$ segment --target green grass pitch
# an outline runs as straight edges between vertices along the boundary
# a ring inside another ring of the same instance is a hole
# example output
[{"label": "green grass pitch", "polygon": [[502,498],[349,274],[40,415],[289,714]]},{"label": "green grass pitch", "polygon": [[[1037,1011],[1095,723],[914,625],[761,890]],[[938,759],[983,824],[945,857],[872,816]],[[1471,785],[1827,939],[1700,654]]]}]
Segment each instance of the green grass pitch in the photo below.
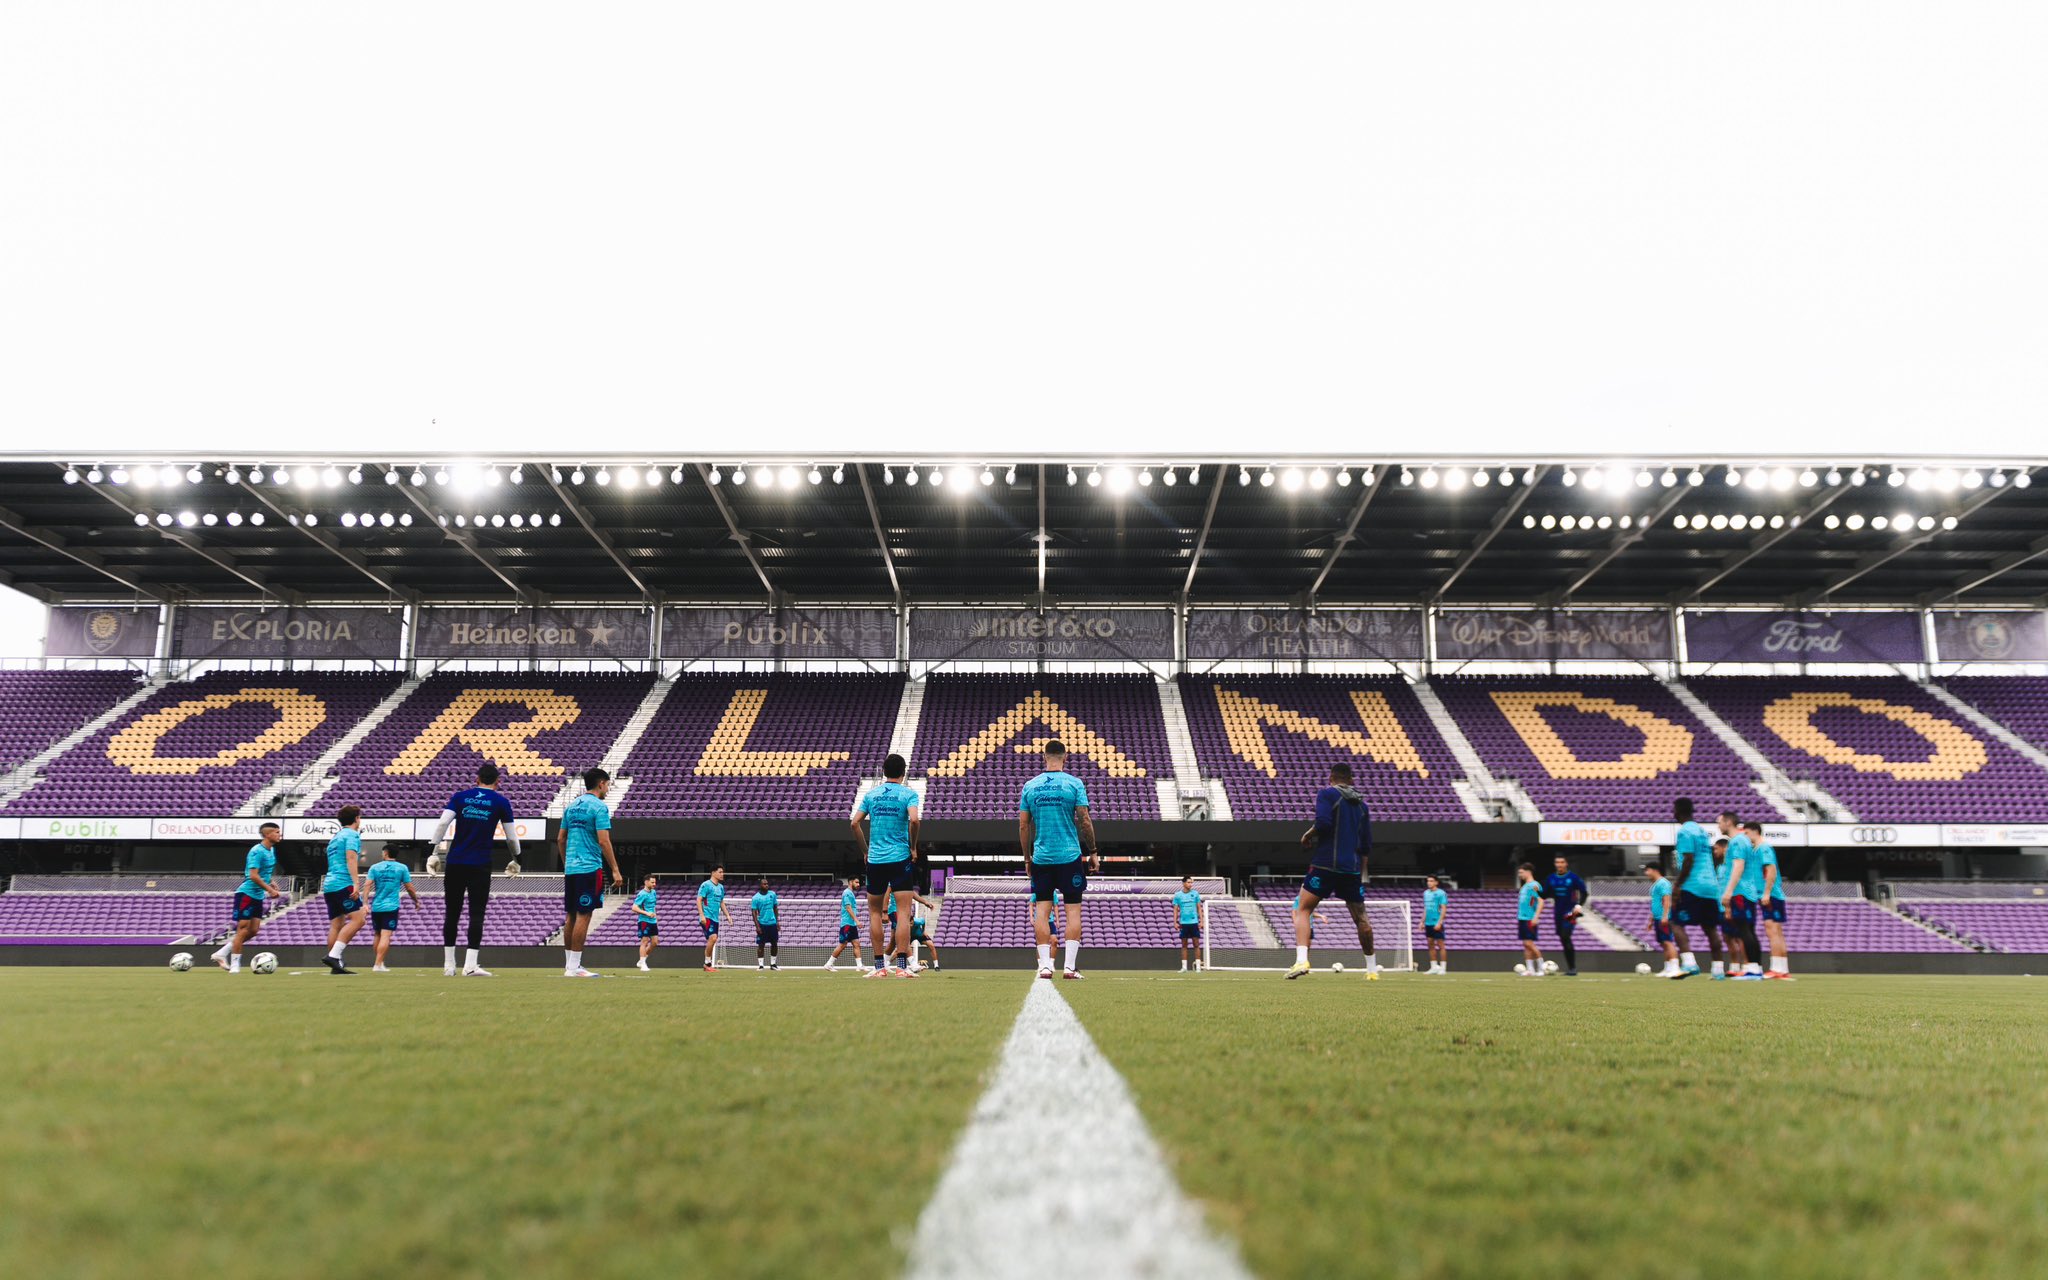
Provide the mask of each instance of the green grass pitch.
[{"label": "green grass pitch", "polygon": [[[1027,975],[949,972],[910,982],[672,969],[590,983],[517,970],[485,983],[414,971],[352,978],[96,969],[0,970],[0,1169],[6,1170],[0,1274],[34,1276],[263,1273],[583,1276],[891,1274],[1021,1003]],[[1181,1181],[1260,1277],[2026,1275],[2048,1254],[2048,987],[2027,978],[1812,977],[1793,984],[1421,977],[1100,974],[1060,990],[1129,1083]]]}]

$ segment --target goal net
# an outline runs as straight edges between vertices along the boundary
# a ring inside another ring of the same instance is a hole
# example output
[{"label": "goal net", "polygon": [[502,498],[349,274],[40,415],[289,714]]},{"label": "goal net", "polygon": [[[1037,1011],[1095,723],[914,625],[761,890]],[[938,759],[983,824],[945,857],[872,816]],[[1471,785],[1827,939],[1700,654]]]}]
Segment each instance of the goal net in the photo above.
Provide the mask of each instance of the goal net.
[{"label": "goal net", "polygon": [[[1293,897],[1267,897],[1221,900],[1204,905],[1214,913],[1204,932],[1204,967],[1222,970],[1281,970],[1293,965],[1295,955]],[[1319,970],[1341,962],[1348,971],[1364,972],[1366,966],[1360,938],[1347,904],[1330,898],[1319,903],[1311,916],[1310,961]],[[1373,934],[1376,958],[1382,971],[1413,971],[1415,942],[1410,900],[1367,898],[1364,904],[1366,920]],[[1228,911],[1252,918],[1237,920],[1235,930],[1216,920]],[[1233,945],[1234,933],[1245,934],[1244,945]]]}]

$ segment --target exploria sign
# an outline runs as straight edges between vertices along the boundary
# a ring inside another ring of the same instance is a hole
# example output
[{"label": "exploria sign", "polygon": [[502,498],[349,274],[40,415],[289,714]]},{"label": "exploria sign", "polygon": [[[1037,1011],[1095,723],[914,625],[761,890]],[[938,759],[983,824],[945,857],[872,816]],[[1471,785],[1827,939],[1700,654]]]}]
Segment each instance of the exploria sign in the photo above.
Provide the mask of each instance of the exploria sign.
[{"label": "exploria sign", "polygon": [[224,658],[375,659],[399,659],[403,652],[403,614],[398,609],[281,607],[267,609],[187,606],[177,610],[174,655],[185,660]]},{"label": "exploria sign", "polygon": [[910,658],[928,660],[1032,660],[1171,660],[1174,655],[1174,614],[1165,608],[1050,609],[1043,611],[979,608],[914,608],[909,620]]}]

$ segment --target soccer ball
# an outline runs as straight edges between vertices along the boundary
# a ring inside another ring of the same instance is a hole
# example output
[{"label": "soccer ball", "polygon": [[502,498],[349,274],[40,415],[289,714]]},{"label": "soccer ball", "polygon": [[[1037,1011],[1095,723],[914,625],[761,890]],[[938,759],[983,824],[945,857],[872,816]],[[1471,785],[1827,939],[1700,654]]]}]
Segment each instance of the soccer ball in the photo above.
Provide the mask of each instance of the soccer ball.
[{"label": "soccer ball", "polygon": [[1519,962],[1513,966],[1513,972],[1519,976],[1526,976],[1528,972],[1528,968],[1526,964]]},{"label": "soccer ball", "polygon": [[1334,973],[1343,973],[1345,967],[1342,962],[1333,962],[1330,970]]},{"label": "soccer ball", "polygon": [[278,960],[274,953],[263,952],[256,955],[251,962],[251,972],[258,974],[267,974],[274,973],[278,967]]},{"label": "soccer ball", "polygon": [[169,963],[172,970],[176,972],[185,972],[191,970],[194,964],[194,956],[188,952],[179,952],[172,956]]},{"label": "soccer ball", "polygon": [[1545,960],[1543,969],[1546,974],[1556,974],[1559,970],[1559,965],[1554,961]]},{"label": "soccer ball", "polygon": [[1642,976],[1648,976],[1652,971],[1651,966],[1647,963],[1639,963],[1635,965],[1635,973]]}]

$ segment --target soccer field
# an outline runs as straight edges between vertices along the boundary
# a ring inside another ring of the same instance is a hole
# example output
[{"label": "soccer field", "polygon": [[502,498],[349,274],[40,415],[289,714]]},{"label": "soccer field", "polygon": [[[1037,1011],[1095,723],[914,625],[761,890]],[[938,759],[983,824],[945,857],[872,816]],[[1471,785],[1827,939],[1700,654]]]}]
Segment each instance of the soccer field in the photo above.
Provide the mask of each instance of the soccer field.
[{"label": "soccer field", "polygon": [[[805,1276],[902,1272],[916,1225],[1031,986],[1026,974],[946,973],[908,982],[673,969],[588,983],[516,970],[485,983],[414,971],[352,978],[56,968],[0,971],[0,1169],[6,1170],[0,1275],[292,1274]],[[1057,988],[1132,1090],[1178,1181],[1257,1276],[1820,1276],[2025,1274],[2048,1253],[2047,988],[2028,978],[1811,977],[1792,984],[1667,983],[1649,979],[1357,976],[1104,974]],[[1043,1134],[1087,1161],[1089,1137],[1047,1114]]]}]

